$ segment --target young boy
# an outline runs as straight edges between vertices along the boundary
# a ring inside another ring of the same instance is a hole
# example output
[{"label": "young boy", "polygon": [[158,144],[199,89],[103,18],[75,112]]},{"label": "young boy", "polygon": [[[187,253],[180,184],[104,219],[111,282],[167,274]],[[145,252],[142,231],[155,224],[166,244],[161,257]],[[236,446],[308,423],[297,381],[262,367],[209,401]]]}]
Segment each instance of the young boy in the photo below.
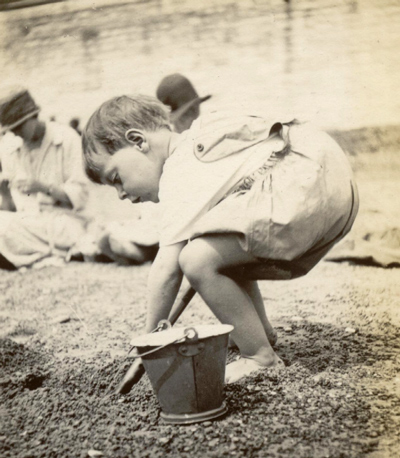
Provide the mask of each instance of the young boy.
[{"label": "young boy", "polygon": [[121,199],[129,199],[133,203],[147,201],[160,202],[160,249],[150,271],[147,322],[147,332],[153,330],[161,319],[167,318],[177,294],[184,274],[220,321],[235,326],[232,335],[243,357],[227,366],[226,381],[231,383],[258,370],[283,365],[269,343],[275,339],[274,331],[267,318],[262,298],[256,282],[232,272],[232,268],[243,268],[275,262],[278,267],[289,266],[290,276],[299,276],[310,270],[336,242],[350,230],[357,212],[357,194],[351,171],[344,154],[335,142],[325,134],[295,121],[285,124],[255,116],[215,113],[198,118],[190,129],[181,134],[171,132],[165,108],[154,98],[138,95],[117,97],[106,102],[93,114],[83,132],[83,144],[87,175],[95,182],[114,186]]}]

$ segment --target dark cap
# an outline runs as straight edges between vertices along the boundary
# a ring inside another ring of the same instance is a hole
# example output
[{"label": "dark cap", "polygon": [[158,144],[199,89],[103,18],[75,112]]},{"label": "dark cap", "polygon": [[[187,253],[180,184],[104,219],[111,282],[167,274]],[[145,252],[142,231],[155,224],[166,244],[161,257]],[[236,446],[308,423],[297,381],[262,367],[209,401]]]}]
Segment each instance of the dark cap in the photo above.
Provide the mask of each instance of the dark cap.
[{"label": "dark cap", "polygon": [[0,123],[1,127],[0,132],[4,132],[13,129],[30,118],[38,114],[40,110],[31,96],[28,90],[24,88],[18,88],[10,91],[8,95],[0,99]]},{"label": "dark cap", "polygon": [[163,78],[158,87],[156,93],[157,97],[162,103],[171,107],[171,120],[177,119],[194,104],[199,104],[209,99],[212,95],[208,95],[203,97],[199,97],[191,82],[185,77],[179,74],[172,74]]}]

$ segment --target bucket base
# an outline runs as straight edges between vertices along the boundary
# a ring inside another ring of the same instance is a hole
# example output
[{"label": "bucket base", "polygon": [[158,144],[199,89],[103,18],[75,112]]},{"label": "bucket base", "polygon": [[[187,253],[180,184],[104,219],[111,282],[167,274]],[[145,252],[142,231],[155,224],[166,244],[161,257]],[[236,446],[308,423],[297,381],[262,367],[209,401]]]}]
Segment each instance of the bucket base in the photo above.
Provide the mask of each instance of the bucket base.
[{"label": "bucket base", "polygon": [[227,405],[223,402],[219,408],[199,413],[187,414],[170,414],[161,412],[161,418],[166,422],[172,424],[188,424],[206,421],[209,420],[214,419],[223,415],[228,411]]}]

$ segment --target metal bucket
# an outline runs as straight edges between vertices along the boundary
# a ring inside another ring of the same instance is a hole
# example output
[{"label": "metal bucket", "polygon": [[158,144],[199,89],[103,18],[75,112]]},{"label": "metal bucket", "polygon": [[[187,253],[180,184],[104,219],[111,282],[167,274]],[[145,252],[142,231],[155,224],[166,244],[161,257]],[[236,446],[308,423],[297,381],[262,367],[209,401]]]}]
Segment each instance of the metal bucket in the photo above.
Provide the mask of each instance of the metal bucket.
[{"label": "metal bucket", "polygon": [[227,408],[223,400],[223,392],[229,333],[233,330],[233,326],[227,325],[205,325],[194,328],[174,328],[141,336],[135,339],[130,343],[137,349],[149,378],[153,389],[162,408],[161,416],[167,423],[184,424],[200,422],[216,418],[227,412]]}]

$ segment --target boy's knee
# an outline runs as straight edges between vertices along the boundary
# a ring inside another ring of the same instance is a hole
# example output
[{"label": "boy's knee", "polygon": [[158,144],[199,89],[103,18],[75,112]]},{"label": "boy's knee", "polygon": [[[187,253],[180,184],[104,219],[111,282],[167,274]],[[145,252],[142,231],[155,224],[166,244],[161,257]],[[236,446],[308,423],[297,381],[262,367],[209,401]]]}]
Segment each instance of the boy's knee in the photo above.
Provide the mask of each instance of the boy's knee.
[{"label": "boy's knee", "polygon": [[184,247],[179,256],[179,264],[182,271],[187,278],[191,278],[194,274],[197,268],[196,264],[198,263],[198,258],[197,260],[192,247],[191,244],[189,244]]},{"label": "boy's knee", "polygon": [[200,242],[199,244],[196,240],[184,246],[186,247],[181,251],[179,259],[179,264],[182,271],[189,281],[195,281],[199,279],[207,273],[207,270],[212,269],[212,261],[207,253],[208,253],[205,246],[204,248]]}]

